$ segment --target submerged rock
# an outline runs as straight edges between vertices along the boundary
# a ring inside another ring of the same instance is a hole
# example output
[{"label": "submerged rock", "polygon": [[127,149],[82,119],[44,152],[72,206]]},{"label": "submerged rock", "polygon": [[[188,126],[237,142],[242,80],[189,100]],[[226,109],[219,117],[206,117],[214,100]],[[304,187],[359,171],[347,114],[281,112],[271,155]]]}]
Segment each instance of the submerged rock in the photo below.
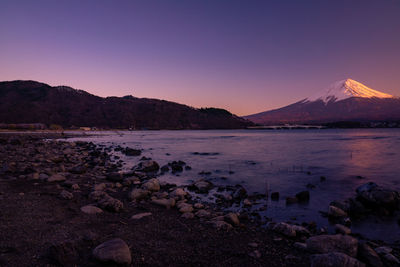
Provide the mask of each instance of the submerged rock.
[{"label": "submerged rock", "polygon": [[116,238],[111,240],[110,240],[103,243],[98,246],[93,250],[93,254],[94,258],[102,262],[121,264],[129,265],[132,261],[131,254],[130,250],[127,244],[121,239]]},{"label": "submerged rock", "polygon": [[159,166],[158,163],[152,160],[145,160],[147,161],[143,161],[138,164],[135,169],[136,171],[147,172],[157,172],[159,170]]},{"label": "submerged rock", "polygon": [[210,182],[203,179],[200,179],[193,184],[188,187],[188,189],[193,190],[200,193],[208,193],[209,190],[213,188],[213,184]]},{"label": "submerged rock", "polygon": [[278,199],[279,201],[279,192],[272,192],[271,195],[271,200],[277,201]]},{"label": "submerged rock", "polygon": [[304,191],[300,192],[296,194],[296,198],[297,198],[299,202],[308,202],[310,198],[310,194],[309,191]]}]

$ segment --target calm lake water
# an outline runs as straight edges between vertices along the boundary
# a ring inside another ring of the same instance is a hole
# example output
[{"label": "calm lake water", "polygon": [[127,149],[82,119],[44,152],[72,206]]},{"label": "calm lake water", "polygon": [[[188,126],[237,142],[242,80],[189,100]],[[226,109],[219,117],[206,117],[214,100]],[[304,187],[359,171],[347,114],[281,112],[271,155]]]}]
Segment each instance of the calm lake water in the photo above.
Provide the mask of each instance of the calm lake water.
[{"label": "calm lake water", "polygon": [[[184,160],[193,170],[183,172],[178,176],[170,174],[163,175],[159,179],[178,184],[188,184],[200,178],[210,179],[216,185],[241,184],[250,192],[266,193],[276,191],[280,192],[280,201],[266,201],[254,206],[254,210],[267,206],[260,214],[278,221],[306,222],[316,221],[319,226],[329,226],[327,219],[322,217],[319,211],[326,211],[330,202],[354,196],[356,187],[372,180],[380,185],[400,191],[400,129],[326,129],[322,130],[221,130],[199,131],[176,131],[98,132],[99,135],[86,138],[75,138],[109,146],[118,145],[144,149],[142,155],[157,161],[161,166],[175,160]],[[352,230],[370,238],[379,239],[394,242],[400,239],[400,228],[395,219],[371,218],[362,222],[353,221]],[[285,198],[304,190],[309,190],[311,198],[308,204],[285,206]],[[122,157],[126,163],[125,168],[130,168],[138,162],[138,157]],[[315,189],[306,189],[307,184],[315,184]],[[201,171],[212,172],[207,176],[199,175]],[[320,182],[320,176],[326,176],[326,181]]]}]

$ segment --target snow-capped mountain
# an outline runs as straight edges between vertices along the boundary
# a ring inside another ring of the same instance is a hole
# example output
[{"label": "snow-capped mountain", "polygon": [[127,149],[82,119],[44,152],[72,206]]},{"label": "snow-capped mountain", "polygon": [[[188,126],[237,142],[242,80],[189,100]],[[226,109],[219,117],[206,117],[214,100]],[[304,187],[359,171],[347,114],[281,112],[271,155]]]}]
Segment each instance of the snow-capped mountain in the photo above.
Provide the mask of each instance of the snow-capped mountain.
[{"label": "snow-capped mountain", "polygon": [[393,98],[393,96],[385,93],[374,90],[354,80],[350,79],[338,81],[332,84],[326,89],[306,99],[306,101],[310,101],[310,102],[318,100],[322,100],[326,103],[330,101],[340,101],[348,98],[355,97],[370,98],[374,97],[379,98]]},{"label": "snow-capped mountain", "polygon": [[326,123],[344,121],[400,121],[400,98],[372,89],[352,79],[346,79],[332,84],[328,87],[312,96],[285,107],[255,114],[243,117],[256,123],[264,125],[295,123]]}]

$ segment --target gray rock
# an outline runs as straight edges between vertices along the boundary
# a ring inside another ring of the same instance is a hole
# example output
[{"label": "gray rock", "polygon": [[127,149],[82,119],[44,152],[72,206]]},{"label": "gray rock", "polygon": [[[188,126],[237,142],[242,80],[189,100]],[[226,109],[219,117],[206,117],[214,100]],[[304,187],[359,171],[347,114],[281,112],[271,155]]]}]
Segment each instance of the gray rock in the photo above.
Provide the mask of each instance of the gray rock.
[{"label": "gray rock", "polygon": [[96,191],[104,191],[102,190],[106,189],[106,184],[104,183],[99,183],[101,184],[96,184],[93,186],[93,190]]},{"label": "gray rock", "polygon": [[314,253],[320,253],[341,252],[347,254],[352,257],[356,257],[358,249],[358,240],[350,236],[344,235],[322,235],[310,237],[306,242],[308,250]]},{"label": "gray rock", "polygon": [[305,236],[307,237],[311,235],[311,234],[308,229],[302,226],[296,225],[291,225],[291,227],[295,230],[296,234],[296,236]]},{"label": "gray rock", "polygon": [[191,212],[186,212],[188,213],[183,213],[181,217],[186,219],[190,219],[194,218],[194,214]]},{"label": "gray rock", "polygon": [[331,252],[331,253],[312,255],[311,260],[311,267],[328,267],[326,266],[333,267],[365,267],[365,264],[362,263],[356,259],[347,255],[343,253],[337,252]]},{"label": "gray rock", "polygon": [[172,199],[153,199],[152,202],[153,203],[157,205],[162,206],[168,209],[170,209],[170,208],[175,206],[175,199],[171,198]]},{"label": "gray rock", "polygon": [[77,165],[79,166],[75,166],[68,170],[70,173],[77,174],[81,174],[85,173],[87,169],[86,167],[82,165]]},{"label": "gray rock", "polygon": [[331,205],[330,207],[329,205],[328,216],[334,218],[346,217],[348,216],[346,212],[339,208]]},{"label": "gray rock", "polygon": [[175,189],[172,193],[171,191],[171,196],[174,197],[182,198],[183,199],[187,194],[188,193],[181,188],[179,188]]},{"label": "gray rock", "polygon": [[195,203],[194,206],[194,208],[199,209],[203,209],[204,207],[205,206],[201,203]]},{"label": "gray rock", "polygon": [[306,243],[296,242],[295,242],[293,246],[298,249],[301,250],[305,250],[303,251],[307,250],[307,246]]},{"label": "gray rock", "polygon": [[366,206],[377,209],[382,207],[387,208],[391,210],[398,209],[400,201],[400,196],[399,192],[378,186],[374,183],[370,182],[361,186],[357,188],[356,193],[357,191],[357,196]]},{"label": "gray rock", "polygon": [[116,238],[103,243],[98,246],[93,250],[93,254],[94,258],[102,262],[121,264],[127,265],[131,264],[132,260],[130,250],[127,244],[121,239]]},{"label": "gray rock", "polygon": [[156,192],[160,190],[160,184],[158,179],[154,178],[151,179],[145,183],[143,184],[143,188],[150,191]]},{"label": "gray rock", "polygon": [[139,201],[146,198],[150,195],[150,191],[142,189],[136,188],[137,189],[133,189],[129,194],[129,199]]},{"label": "gray rock", "polygon": [[238,214],[233,213],[230,213],[226,214],[224,218],[226,222],[227,222],[234,226],[238,226],[240,225],[240,221],[237,215]]},{"label": "gray rock", "polygon": [[159,166],[158,163],[152,160],[141,161],[136,167],[137,172],[138,171],[145,172],[155,172],[159,170]]},{"label": "gray rock", "polygon": [[47,178],[47,181],[50,182],[61,182],[66,180],[66,177],[64,175],[57,173],[59,174],[54,174]]},{"label": "gray rock", "polygon": [[80,188],[81,187],[77,184],[74,184],[70,187],[74,190],[79,190]]},{"label": "gray rock", "polygon": [[293,229],[292,225],[283,222],[279,222],[281,223],[277,223],[273,228],[273,232],[274,231],[278,233],[279,233],[288,237],[294,237],[296,236],[296,232],[295,229]]},{"label": "gray rock", "polygon": [[385,266],[392,267],[396,267],[400,266],[400,261],[395,256],[390,253],[389,253],[382,255],[382,259],[385,265]]},{"label": "gray rock", "polygon": [[150,212],[143,212],[145,213],[140,213],[132,216],[131,219],[138,220],[145,217],[150,216],[153,214]]},{"label": "gray rock", "polygon": [[390,253],[394,250],[393,249],[389,247],[384,246],[380,246],[382,247],[375,248],[375,252],[379,254],[380,255],[382,255]]},{"label": "gray rock", "polygon": [[73,194],[65,190],[63,190],[62,192],[61,190],[60,196],[62,199],[71,200],[73,198]]},{"label": "gray rock", "polygon": [[204,218],[205,217],[207,218],[211,216],[211,213],[210,212],[203,209],[198,210],[195,214],[195,216],[196,216],[200,218]]},{"label": "gray rock", "polygon": [[94,201],[98,201],[104,198],[109,196],[108,194],[103,191],[94,191],[89,194],[89,199]]},{"label": "gray rock", "polygon": [[177,206],[179,210],[179,212],[184,213],[191,213],[194,209],[192,205],[187,203],[179,203]]},{"label": "gray rock", "polygon": [[85,213],[88,214],[98,214],[103,212],[103,210],[95,206],[91,205],[88,205],[81,207],[80,210]]},{"label": "gray rock", "polygon": [[193,184],[193,185],[196,190],[201,193],[207,193],[213,186],[214,185],[210,182],[202,179],[197,181]]},{"label": "gray rock", "polygon": [[110,196],[107,196],[99,201],[98,203],[101,208],[114,212],[119,212],[122,208],[123,210],[123,204],[121,201]]},{"label": "gray rock", "polygon": [[364,242],[365,243],[360,243],[358,247],[358,253],[359,259],[366,263],[367,265],[375,267],[381,267],[384,265],[383,264],[379,256],[368,244]]},{"label": "gray rock", "polygon": [[337,234],[338,233],[342,234],[347,235],[351,234],[351,229],[345,226],[340,224],[336,224],[335,226],[335,230]]},{"label": "gray rock", "polygon": [[210,221],[210,222],[213,226],[214,227],[220,230],[229,230],[233,228],[232,225],[224,221]]}]

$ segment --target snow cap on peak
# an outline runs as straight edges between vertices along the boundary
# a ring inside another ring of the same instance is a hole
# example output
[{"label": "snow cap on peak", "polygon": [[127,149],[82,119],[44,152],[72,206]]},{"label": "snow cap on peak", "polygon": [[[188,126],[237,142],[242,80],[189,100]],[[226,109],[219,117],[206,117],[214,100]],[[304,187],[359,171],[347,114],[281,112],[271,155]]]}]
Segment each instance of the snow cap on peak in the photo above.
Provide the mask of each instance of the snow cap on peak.
[{"label": "snow cap on peak", "polygon": [[344,80],[338,81],[332,84],[326,89],[318,93],[313,96],[306,99],[306,101],[310,101],[310,102],[318,100],[322,100],[326,103],[330,101],[334,101],[334,102],[342,100],[353,97],[372,98],[372,97],[381,98],[393,98],[393,96],[385,93],[374,90],[352,79],[349,78]]}]

